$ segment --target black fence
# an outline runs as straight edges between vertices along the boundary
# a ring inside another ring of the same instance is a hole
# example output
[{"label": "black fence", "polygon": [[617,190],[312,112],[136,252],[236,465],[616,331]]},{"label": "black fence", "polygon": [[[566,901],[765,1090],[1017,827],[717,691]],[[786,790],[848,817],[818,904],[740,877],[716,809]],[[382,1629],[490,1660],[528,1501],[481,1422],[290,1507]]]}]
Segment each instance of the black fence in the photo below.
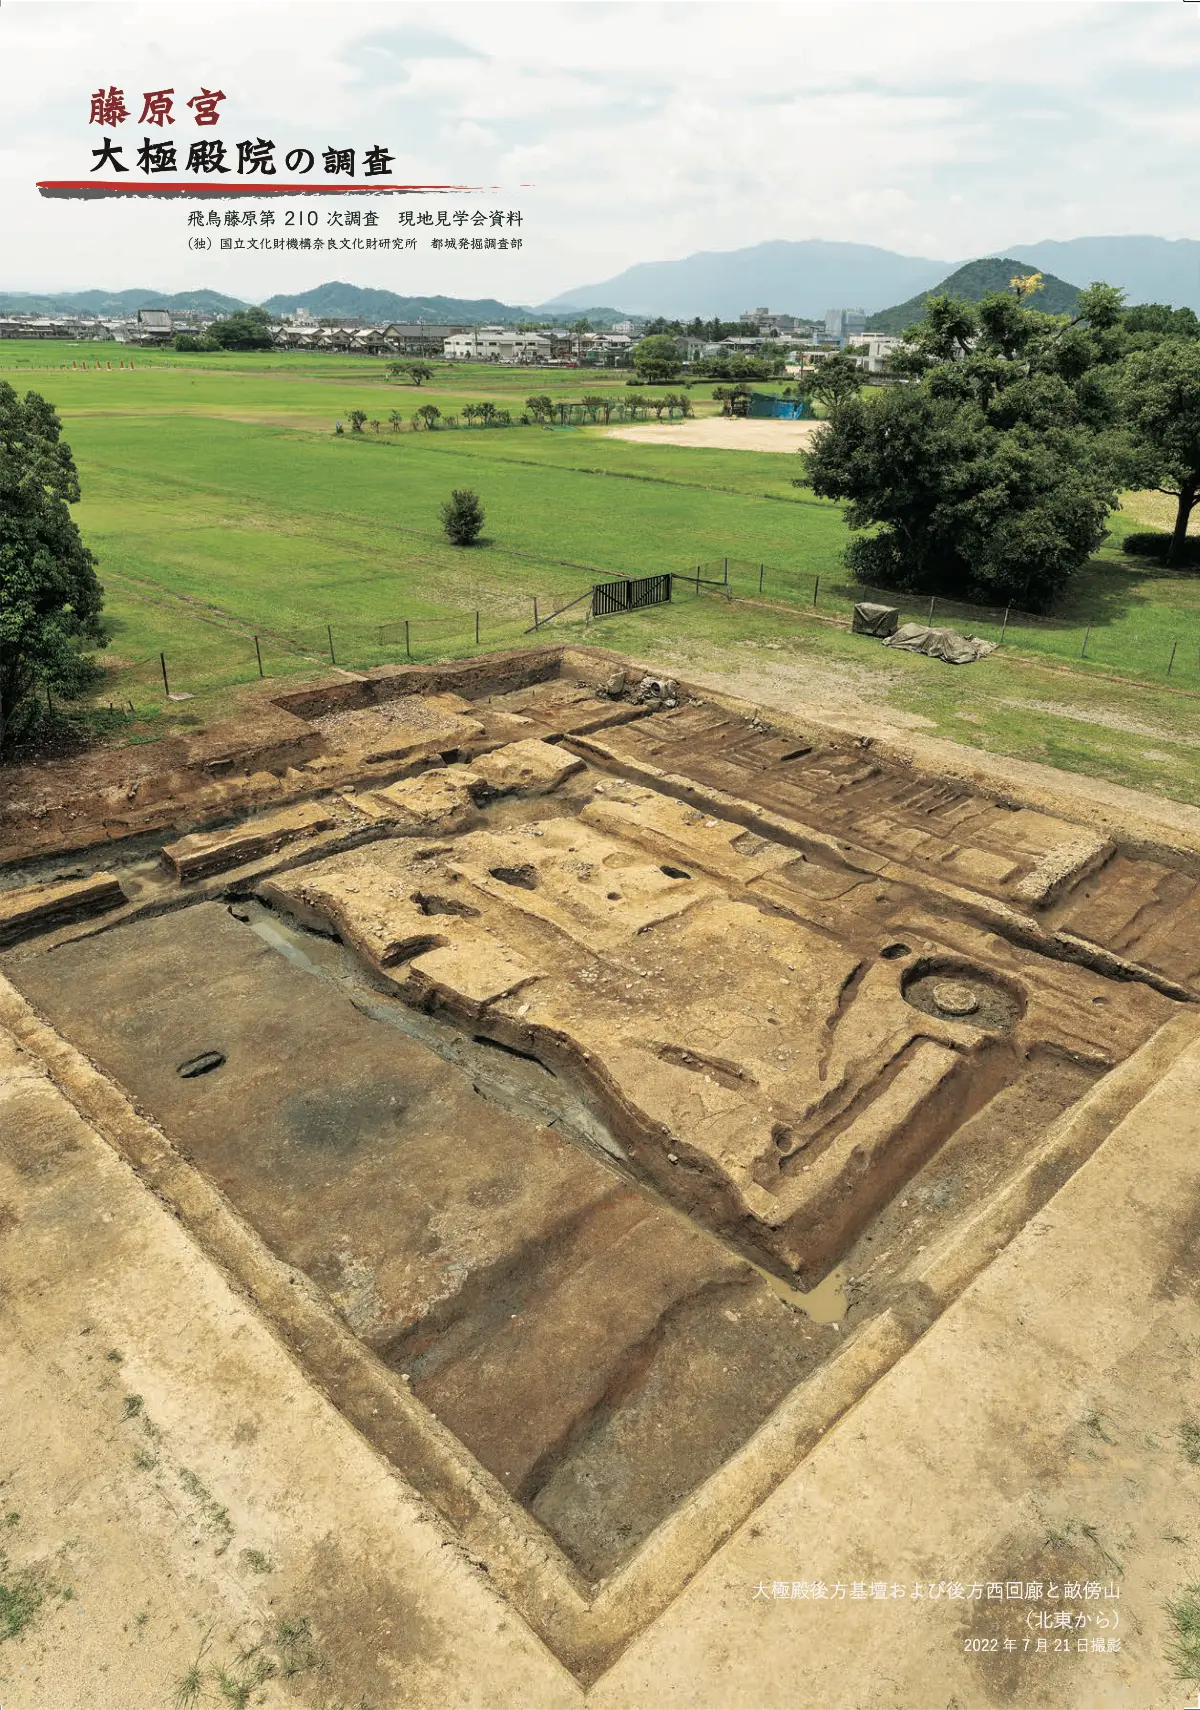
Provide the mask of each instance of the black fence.
[{"label": "black fence", "polygon": [[635,610],[670,602],[672,595],[672,577],[670,572],[594,585],[592,589],[592,616],[596,617]]}]

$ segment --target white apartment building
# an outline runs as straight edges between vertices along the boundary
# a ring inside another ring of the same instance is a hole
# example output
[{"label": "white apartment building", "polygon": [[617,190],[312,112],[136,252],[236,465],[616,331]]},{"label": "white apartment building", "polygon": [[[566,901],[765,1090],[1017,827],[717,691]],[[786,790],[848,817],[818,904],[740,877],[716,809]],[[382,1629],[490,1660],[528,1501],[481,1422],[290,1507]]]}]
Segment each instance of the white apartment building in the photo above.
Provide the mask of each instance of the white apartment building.
[{"label": "white apartment building", "polygon": [[507,326],[484,326],[459,332],[444,339],[443,352],[448,359],[461,360],[490,361],[513,364],[534,363],[551,360],[570,342],[543,331],[518,332]]},{"label": "white apartment building", "polygon": [[904,341],[900,336],[868,334],[850,341],[856,352],[864,361],[867,371],[871,373],[883,373],[891,353],[903,345]]}]

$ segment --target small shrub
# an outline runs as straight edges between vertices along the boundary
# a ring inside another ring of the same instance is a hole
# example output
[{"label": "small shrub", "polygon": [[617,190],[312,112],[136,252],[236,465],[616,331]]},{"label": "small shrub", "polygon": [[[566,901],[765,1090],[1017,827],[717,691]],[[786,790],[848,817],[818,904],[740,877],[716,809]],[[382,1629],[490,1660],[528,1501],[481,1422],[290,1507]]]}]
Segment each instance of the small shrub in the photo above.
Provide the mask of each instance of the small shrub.
[{"label": "small shrub", "polygon": [[441,508],[442,521],[448,539],[454,544],[465,546],[472,544],[479,537],[484,524],[485,514],[477,493],[468,489],[457,489],[452,491],[451,497]]},{"label": "small shrub", "polygon": [[197,1661],[175,1682],[173,1701],[173,1710],[194,1710],[199,1701],[205,1677]]},{"label": "small shrub", "polygon": [[5,1575],[0,1581],[0,1641],[18,1636],[36,1617],[44,1600],[45,1591],[36,1574],[31,1570],[13,1573],[6,1568],[6,1564],[0,1559],[0,1569]]},{"label": "small shrub", "polygon": [[[1126,555],[1152,558],[1165,561],[1171,542],[1171,534],[1167,532],[1146,532],[1129,533],[1120,544],[1120,548]],[[1188,537],[1185,543],[1183,562],[1189,566],[1200,565],[1200,538]]]},{"label": "small shrub", "polygon": [[294,1621],[280,1619],[276,1624],[273,1641],[279,1656],[280,1671],[286,1679],[314,1668],[319,1660],[316,1645],[308,1618],[304,1617]]},{"label": "small shrub", "polygon": [[1200,1585],[1191,1585],[1184,1588],[1176,1599],[1167,1601],[1166,1610],[1173,1633],[1168,1655],[1175,1668],[1177,1678],[1190,1681],[1200,1680]]}]

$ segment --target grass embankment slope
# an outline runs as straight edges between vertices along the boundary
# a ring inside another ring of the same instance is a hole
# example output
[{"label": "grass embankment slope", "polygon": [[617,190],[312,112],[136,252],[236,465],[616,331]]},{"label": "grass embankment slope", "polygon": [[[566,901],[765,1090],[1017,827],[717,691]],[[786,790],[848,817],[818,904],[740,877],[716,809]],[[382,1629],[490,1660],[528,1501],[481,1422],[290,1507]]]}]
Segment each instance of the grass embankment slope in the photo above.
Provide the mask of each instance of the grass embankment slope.
[{"label": "grass embankment slope", "polygon": [[[434,401],[446,414],[483,397],[513,409],[533,390],[560,397],[627,390],[627,374],[441,367],[421,389],[387,380],[385,361],[320,356],[135,354],[136,370],[71,368],[84,347],[0,346],[0,378],[43,391],[59,409],[79,465],[85,498],[75,513],[100,565],[113,626],[111,695],[138,708],[137,734],[152,734],[173,718],[207,718],[257,689],[256,633],[270,679],[320,671],[331,624],[339,664],[362,666],[404,656],[404,619],[415,659],[473,652],[476,610],[484,648],[520,643],[537,594],[543,615],[603,576],[677,569],[734,555],[734,600],[683,594],[672,607],[584,628],[564,618],[562,633],[728,677],[732,687],[836,705],[854,697],[891,708],[898,719],[989,749],[1200,802],[1200,580],[1165,576],[1119,554],[1119,537],[1144,521],[1131,511],[1113,517],[1113,536],[1057,615],[1036,627],[1010,622],[1003,653],[961,671],[883,649],[821,619],[846,612],[854,594],[839,565],[846,534],[840,508],[792,486],[796,460],[777,454],[632,444],[593,430],[498,429],[391,433],[386,416]],[[475,487],[488,509],[484,543],[468,551],[452,549],[441,536],[438,508],[453,486]],[[333,436],[333,421],[358,407],[385,424],[379,434]],[[164,706],[157,654],[166,652],[173,686],[198,698]],[[88,362],[122,359],[103,344],[86,350]],[[707,385],[695,387],[697,408],[714,410]],[[768,567],[760,606],[756,564]],[[996,633],[998,621],[959,625]]]}]

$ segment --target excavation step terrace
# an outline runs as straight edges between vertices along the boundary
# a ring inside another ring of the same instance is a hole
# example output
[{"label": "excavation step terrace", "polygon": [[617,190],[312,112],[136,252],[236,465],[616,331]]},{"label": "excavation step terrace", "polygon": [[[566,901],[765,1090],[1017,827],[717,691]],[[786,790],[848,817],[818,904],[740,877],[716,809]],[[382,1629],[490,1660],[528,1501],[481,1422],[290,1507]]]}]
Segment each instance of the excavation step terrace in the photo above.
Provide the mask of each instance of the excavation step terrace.
[{"label": "excavation step terrace", "polygon": [[11,943],[22,936],[70,920],[102,913],[124,905],[125,897],[118,878],[110,873],[99,872],[85,877],[0,891],[0,946]]}]

